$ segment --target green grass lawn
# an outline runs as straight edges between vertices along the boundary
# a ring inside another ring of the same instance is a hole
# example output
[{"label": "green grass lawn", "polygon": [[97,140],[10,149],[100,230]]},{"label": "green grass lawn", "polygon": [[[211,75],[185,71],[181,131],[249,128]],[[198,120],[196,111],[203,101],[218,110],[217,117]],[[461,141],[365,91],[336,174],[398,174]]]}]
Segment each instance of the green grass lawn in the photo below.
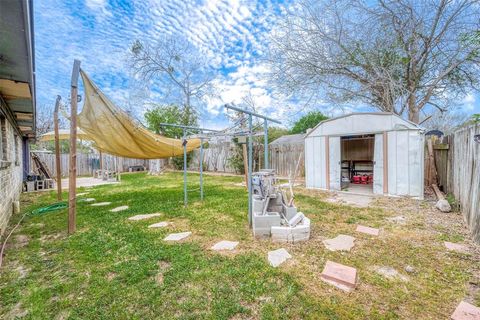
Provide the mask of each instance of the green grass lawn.
[{"label": "green grass lawn", "polygon": [[[94,197],[97,202],[110,201],[110,206],[94,207],[82,201],[77,204],[77,232],[71,236],[66,235],[67,209],[38,216],[28,216],[15,233],[9,243],[0,277],[0,318],[53,319],[327,319],[447,319],[460,301],[472,293],[468,285],[479,266],[473,255],[445,252],[442,240],[461,241],[466,237],[463,227],[437,228],[427,220],[427,204],[406,200],[380,200],[378,208],[356,208],[325,202],[325,193],[300,190],[296,205],[313,221],[311,241],[293,245],[254,240],[247,222],[247,192],[238,185],[242,177],[206,176],[205,181],[205,202],[199,201],[198,175],[189,174],[190,203],[187,209],[183,207],[183,181],[180,173],[167,173],[158,177],[141,174],[123,175],[121,184],[100,186],[89,189],[87,197]],[[359,273],[359,286],[353,293],[345,293],[320,281],[320,274],[327,259],[355,267]],[[323,247],[322,240],[348,233],[356,238],[355,247],[349,253],[331,252]],[[56,202],[53,193],[23,194],[23,209],[29,211]],[[294,258],[278,268],[271,268],[266,260],[267,251],[284,246]],[[386,279],[375,272],[374,266],[391,266],[407,277],[407,281]],[[219,254],[208,249],[219,240],[240,241],[235,252]],[[378,239],[354,232],[357,223],[383,228]],[[166,243],[162,240],[168,233],[190,231],[193,235],[180,243]],[[130,216],[158,212],[162,216],[142,221],[126,221]],[[386,221],[387,217],[399,214],[407,216],[407,225],[395,225]],[[162,221],[172,222],[167,228],[147,229],[147,225]],[[128,204],[129,210],[113,213],[108,209]],[[408,265],[414,266],[416,272],[407,274],[403,269]],[[10,224],[16,223],[21,215],[14,215]]]}]

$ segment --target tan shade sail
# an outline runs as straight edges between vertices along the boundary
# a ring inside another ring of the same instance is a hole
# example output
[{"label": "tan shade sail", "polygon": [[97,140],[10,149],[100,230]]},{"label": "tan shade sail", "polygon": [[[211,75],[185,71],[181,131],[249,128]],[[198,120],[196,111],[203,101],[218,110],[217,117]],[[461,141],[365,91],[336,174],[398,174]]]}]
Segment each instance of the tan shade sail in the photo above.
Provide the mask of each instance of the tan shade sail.
[{"label": "tan shade sail", "polygon": [[[78,125],[89,138],[91,140],[95,142],[96,148],[103,152],[118,156],[142,159],[156,159],[182,155],[183,151],[182,140],[169,138],[155,134],[147,129],[111,102],[98,88],[81,69],[81,75],[83,80],[85,95],[83,108],[77,119]],[[187,152],[200,147],[200,139],[189,139],[187,145]]]},{"label": "tan shade sail", "polygon": [[[43,142],[50,141],[54,141],[55,139],[55,133],[54,131],[50,131],[40,136],[39,141]],[[60,129],[59,132],[59,140],[69,140],[70,138],[70,130],[68,129]],[[81,129],[77,129],[77,138],[80,140],[90,140],[87,134],[84,133]]]}]

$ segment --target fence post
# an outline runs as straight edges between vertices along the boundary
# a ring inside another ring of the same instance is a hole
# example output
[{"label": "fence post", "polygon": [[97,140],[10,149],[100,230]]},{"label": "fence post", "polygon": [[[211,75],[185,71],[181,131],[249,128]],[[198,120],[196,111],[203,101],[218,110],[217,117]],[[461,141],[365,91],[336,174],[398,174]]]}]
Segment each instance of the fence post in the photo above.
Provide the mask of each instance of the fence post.
[{"label": "fence post", "polygon": [[74,64],[72,72],[71,85],[71,108],[70,131],[70,159],[69,182],[69,202],[68,225],[68,233],[73,234],[76,229],[76,170],[77,166],[76,161],[77,156],[76,152],[77,124],[77,110],[78,88],[78,78],[80,70],[80,60],[74,60]]},{"label": "fence post", "polygon": [[58,94],[57,96],[56,103],[55,102],[54,119],[55,141],[55,158],[56,170],[57,196],[57,200],[61,201],[62,199],[62,185],[61,172],[60,153],[59,130],[59,121],[58,116],[59,106],[61,98]]}]

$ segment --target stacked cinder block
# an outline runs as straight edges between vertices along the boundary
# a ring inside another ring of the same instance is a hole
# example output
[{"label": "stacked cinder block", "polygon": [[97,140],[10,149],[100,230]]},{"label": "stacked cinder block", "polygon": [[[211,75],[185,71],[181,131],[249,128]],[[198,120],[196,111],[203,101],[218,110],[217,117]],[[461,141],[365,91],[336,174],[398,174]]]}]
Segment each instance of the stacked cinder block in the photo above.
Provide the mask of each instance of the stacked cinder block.
[{"label": "stacked cinder block", "polygon": [[300,212],[292,218],[286,226],[271,226],[271,237],[274,242],[286,242],[293,243],[305,241],[309,240],[310,234],[310,219],[304,216],[303,213]]},{"label": "stacked cinder block", "polygon": [[14,202],[18,201],[22,190],[23,163],[22,162],[22,138],[15,133],[14,128],[5,118],[2,121],[0,136],[1,141],[0,146],[1,147],[0,154],[0,235],[2,235],[5,230],[6,226],[14,208]]},{"label": "stacked cinder block", "polygon": [[287,205],[288,202],[285,195],[276,185],[276,179],[273,170],[263,170],[252,175],[253,198],[252,209],[252,217],[253,233],[256,238],[267,238],[272,237],[273,242],[289,242],[293,243],[308,240],[310,236],[310,220],[304,216],[302,212],[297,212],[297,208],[292,205]]},{"label": "stacked cinder block", "polygon": [[269,212],[264,215],[259,215],[254,218],[253,223],[254,236],[257,238],[266,238],[270,237],[271,231],[272,226],[281,226],[281,219],[279,213]]}]

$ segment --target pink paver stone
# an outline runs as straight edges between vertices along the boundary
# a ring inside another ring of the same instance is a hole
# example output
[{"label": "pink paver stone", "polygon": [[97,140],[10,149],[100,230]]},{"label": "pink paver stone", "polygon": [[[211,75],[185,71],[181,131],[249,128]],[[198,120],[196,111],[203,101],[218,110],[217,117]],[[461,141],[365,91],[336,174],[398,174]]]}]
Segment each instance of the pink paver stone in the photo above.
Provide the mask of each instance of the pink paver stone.
[{"label": "pink paver stone", "polygon": [[358,225],[356,229],[357,232],[359,232],[375,236],[378,236],[379,234],[379,229],[368,227],[366,226]]},{"label": "pink paver stone", "polygon": [[330,261],[327,261],[323,271],[322,270],[321,279],[324,281],[342,290],[349,292],[355,289],[357,282],[357,270],[354,268]]},{"label": "pink paver stone", "polygon": [[452,320],[480,320],[480,308],[470,304],[464,301],[462,301],[457,307],[451,317]]},{"label": "pink paver stone", "polygon": [[468,248],[464,245],[456,243],[448,242],[445,241],[444,243],[445,247],[449,250],[456,251],[462,253],[468,253]]}]

